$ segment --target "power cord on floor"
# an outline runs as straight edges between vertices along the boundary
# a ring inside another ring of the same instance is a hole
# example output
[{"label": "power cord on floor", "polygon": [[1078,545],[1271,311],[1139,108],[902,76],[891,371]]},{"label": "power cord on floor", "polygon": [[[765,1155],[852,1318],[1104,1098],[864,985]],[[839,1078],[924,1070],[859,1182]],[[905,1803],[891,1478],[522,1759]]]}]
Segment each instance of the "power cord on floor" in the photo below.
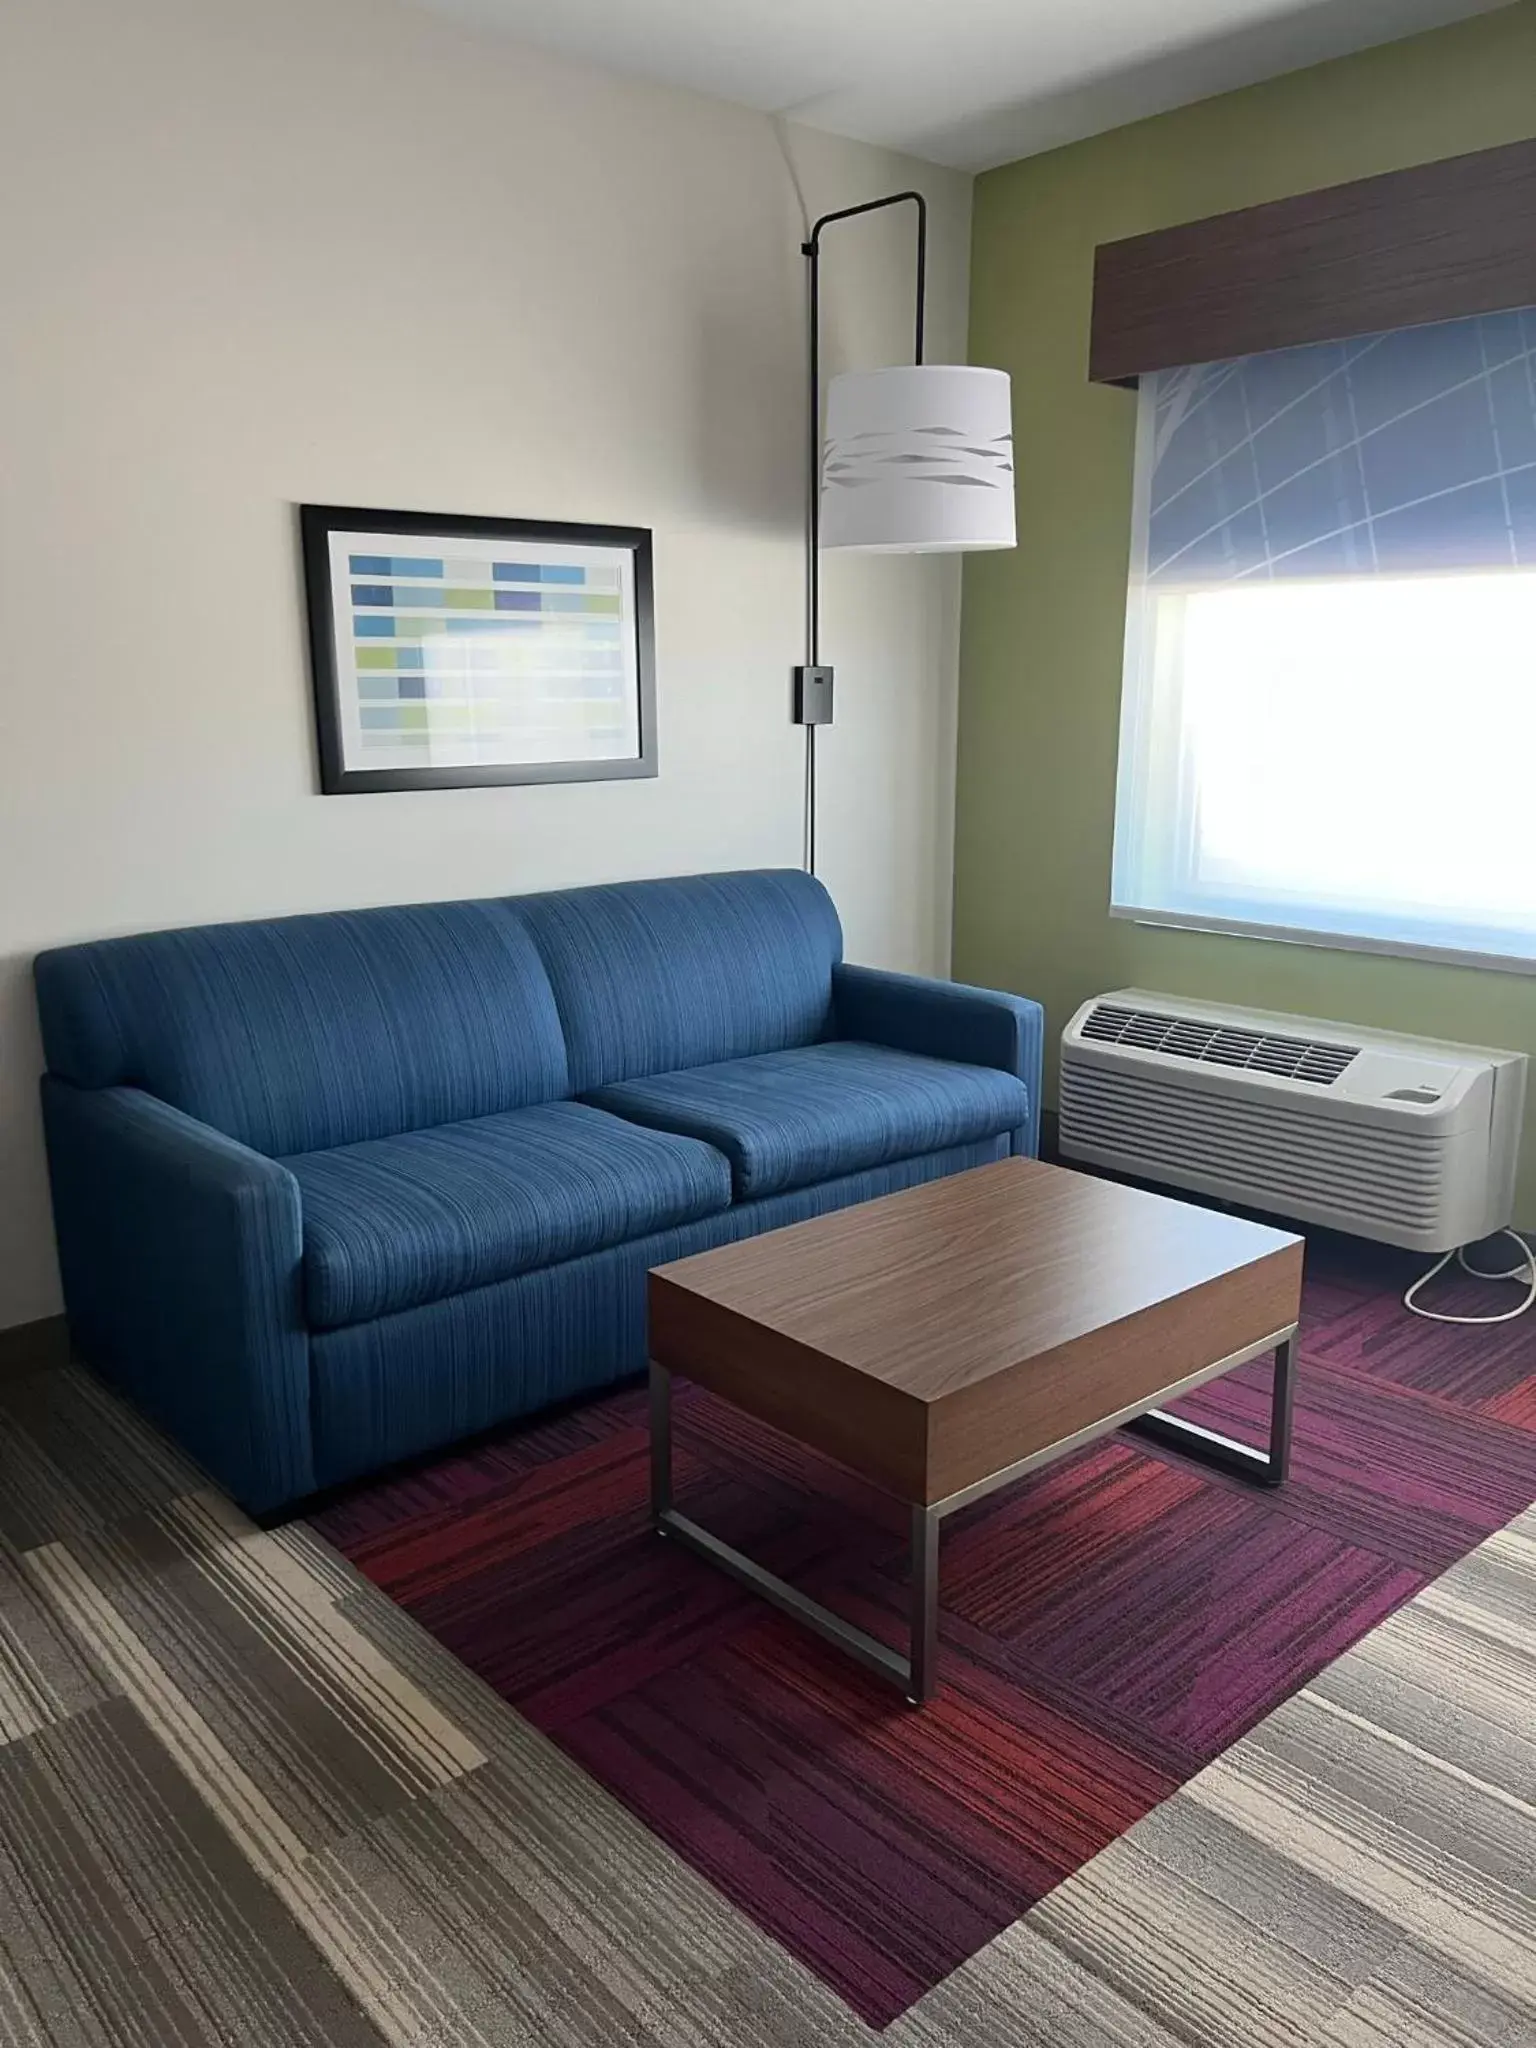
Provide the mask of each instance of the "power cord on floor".
[{"label": "power cord on floor", "polygon": [[[1513,1267],[1492,1272],[1482,1270],[1469,1263],[1465,1247],[1448,1252],[1407,1289],[1403,1297],[1403,1305],[1409,1312],[1422,1318],[1443,1323],[1474,1326],[1504,1323],[1522,1316],[1536,1304],[1536,1252],[1525,1238],[1512,1229],[1502,1229],[1493,1236],[1511,1238],[1521,1249],[1524,1258]],[[1485,1315],[1455,1315],[1419,1307],[1417,1298],[1423,1289],[1454,1261],[1467,1273],[1479,1279],[1517,1281],[1526,1287],[1525,1296],[1518,1306],[1497,1314]]]}]

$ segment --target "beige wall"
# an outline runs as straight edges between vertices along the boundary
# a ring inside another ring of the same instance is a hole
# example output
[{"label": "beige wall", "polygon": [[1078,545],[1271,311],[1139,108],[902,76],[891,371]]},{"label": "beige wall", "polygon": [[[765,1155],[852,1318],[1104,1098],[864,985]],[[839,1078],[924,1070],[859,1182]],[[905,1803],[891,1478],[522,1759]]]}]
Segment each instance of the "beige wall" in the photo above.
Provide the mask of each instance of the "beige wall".
[{"label": "beige wall", "polygon": [[[1130,520],[1135,397],[1086,382],[1093,253],[1098,242],[1536,134],[1536,0],[1235,93],[989,173],[977,181],[971,347],[975,358],[1013,371],[1020,545],[1014,554],[974,557],[966,564],[956,871],[955,972],[1031,993],[1046,1002],[1053,1046],[1075,1006],[1090,994],[1129,984],[1536,1052],[1536,982],[1523,975],[1135,925],[1107,917]],[[1536,1111],[1528,1118],[1517,1214],[1536,1224]]]},{"label": "beige wall", "polygon": [[[0,1326],[49,1314],[58,1305],[34,1092],[39,1059],[27,964],[38,947],[78,937],[197,921],[799,860],[802,735],[788,722],[789,667],[802,656],[803,230],[793,183],[770,123],[744,110],[567,65],[385,0],[6,0],[0,22],[0,620]],[[327,799],[316,796],[291,504],[304,500],[651,525],[655,536],[661,774],[658,781]],[[947,965],[958,576],[952,563],[843,559],[827,565],[824,648],[839,670],[840,717],[822,743],[822,869],[843,911],[852,956],[921,970]],[[933,203],[931,355],[963,360],[970,180],[805,130],[787,141],[814,211],[920,181]],[[830,346],[862,364],[901,359],[909,327],[910,232],[898,218],[843,232],[826,265]]]}]

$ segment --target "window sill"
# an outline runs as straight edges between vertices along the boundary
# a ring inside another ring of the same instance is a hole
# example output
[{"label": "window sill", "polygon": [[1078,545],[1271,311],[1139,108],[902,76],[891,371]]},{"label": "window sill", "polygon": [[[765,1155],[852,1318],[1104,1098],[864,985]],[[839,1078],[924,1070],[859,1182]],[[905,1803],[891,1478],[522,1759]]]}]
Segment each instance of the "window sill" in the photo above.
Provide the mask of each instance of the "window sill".
[{"label": "window sill", "polygon": [[1209,914],[1192,914],[1111,904],[1109,914],[1114,919],[1154,927],[1248,937],[1276,943],[1398,958],[1536,977],[1536,958],[1424,944],[1405,939],[1343,934],[1226,918]]}]

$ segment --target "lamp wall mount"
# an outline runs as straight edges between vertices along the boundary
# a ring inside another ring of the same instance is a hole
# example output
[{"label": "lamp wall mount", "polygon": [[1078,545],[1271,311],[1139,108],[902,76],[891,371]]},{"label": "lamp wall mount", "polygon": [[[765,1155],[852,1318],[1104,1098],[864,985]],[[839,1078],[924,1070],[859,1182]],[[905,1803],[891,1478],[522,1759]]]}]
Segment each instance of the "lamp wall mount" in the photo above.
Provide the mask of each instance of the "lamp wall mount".
[{"label": "lamp wall mount", "polygon": [[805,664],[794,668],[794,721],[806,726],[829,724],[833,721],[834,697],[834,670],[827,664]]}]

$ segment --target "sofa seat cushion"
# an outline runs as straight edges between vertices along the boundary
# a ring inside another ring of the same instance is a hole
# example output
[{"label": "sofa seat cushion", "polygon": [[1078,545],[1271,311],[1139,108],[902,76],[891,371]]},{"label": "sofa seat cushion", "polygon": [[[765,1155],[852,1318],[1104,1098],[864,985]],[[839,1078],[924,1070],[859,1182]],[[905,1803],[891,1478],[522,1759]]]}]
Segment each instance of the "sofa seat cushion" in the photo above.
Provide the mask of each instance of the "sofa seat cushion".
[{"label": "sofa seat cushion", "polygon": [[301,1190],[305,1299],[311,1327],[333,1328],[420,1305],[718,1212],[731,1203],[730,1171],[721,1153],[692,1138],[642,1128],[583,1104],[562,1101],[285,1159]]},{"label": "sofa seat cushion", "polygon": [[837,1041],[734,1060],[606,1086],[586,1098],[604,1109],[649,1128],[687,1135],[716,1147],[730,1160],[736,1198],[754,1199],[906,1158],[987,1139],[1023,1125],[1029,1117],[1028,1091],[1017,1078],[1000,1070],[944,1061],[861,1042]]}]

